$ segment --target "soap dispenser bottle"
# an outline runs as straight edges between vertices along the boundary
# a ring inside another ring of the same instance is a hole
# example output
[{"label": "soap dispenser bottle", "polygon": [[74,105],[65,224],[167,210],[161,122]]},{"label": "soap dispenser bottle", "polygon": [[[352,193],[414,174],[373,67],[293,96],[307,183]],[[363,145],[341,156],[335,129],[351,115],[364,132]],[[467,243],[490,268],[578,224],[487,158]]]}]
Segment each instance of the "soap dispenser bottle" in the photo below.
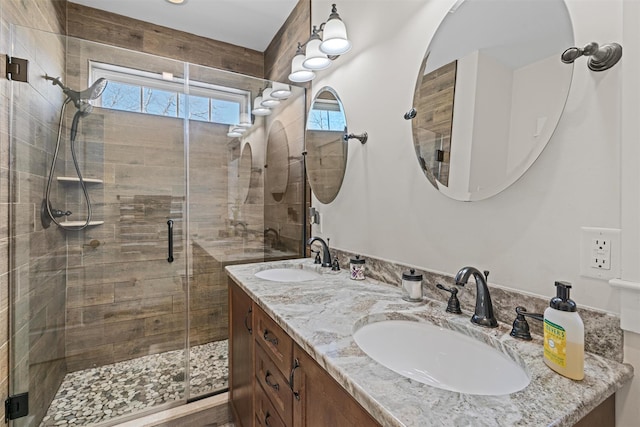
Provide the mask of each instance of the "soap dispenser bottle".
[{"label": "soap dispenser bottle", "polygon": [[544,311],[544,361],[547,366],[564,376],[576,380],[582,380],[584,376],[584,326],[582,320],[577,312],[577,307],[575,303],[569,296],[571,286],[568,282],[555,281],[557,296],[550,300],[550,306]]}]

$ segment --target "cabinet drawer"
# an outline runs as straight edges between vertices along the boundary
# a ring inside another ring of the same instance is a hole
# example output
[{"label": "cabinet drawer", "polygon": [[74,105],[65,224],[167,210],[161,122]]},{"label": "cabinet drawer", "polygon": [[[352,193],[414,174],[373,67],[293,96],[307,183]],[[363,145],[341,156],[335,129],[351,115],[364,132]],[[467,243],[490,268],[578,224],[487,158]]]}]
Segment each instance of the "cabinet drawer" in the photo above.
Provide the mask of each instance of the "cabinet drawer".
[{"label": "cabinet drawer", "polygon": [[262,387],[262,390],[280,417],[287,424],[291,424],[292,416],[292,393],[287,378],[283,375],[275,364],[268,356],[261,344],[256,343],[255,348],[255,374],[257,383]]},{"label": "cabinet drawer", "polygon": [[261,385],[256,385],[255,390],[255,427],[287,427],[290,425],[283,422],[267,397],[267,396]]},{"label": "cabinet drawer", "polygon": [[291,338],[259,307],[255,305],[254,314],[254,325],[255,329],[254,334],[256,342],[261,345],[264,350],[283,375],[288,377],[292,367],[292,353],[293,343]]}]

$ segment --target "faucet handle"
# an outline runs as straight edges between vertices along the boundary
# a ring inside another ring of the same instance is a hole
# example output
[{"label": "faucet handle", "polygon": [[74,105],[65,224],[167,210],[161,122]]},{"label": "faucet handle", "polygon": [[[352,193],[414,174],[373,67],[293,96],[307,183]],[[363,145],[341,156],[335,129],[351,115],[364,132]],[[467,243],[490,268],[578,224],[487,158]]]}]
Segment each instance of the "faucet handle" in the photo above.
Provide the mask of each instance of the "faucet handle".
[{"label": "faucet handle", "polygon": [[485,279],[486,282],[488,282],[488,277],[490,273],[490,271],[488,270],[484,270],[483,272]]},{"label": "faucet handle", "polygon": [[535,313],[528,313],[526,307],[519,306],[515,309],[517,316],[513,323],[512,329],[510,333],[512,337],[529,341],[532,340],[529,325],[526,319],[526,316],[536,320],[543,321],[544,318],[543,314]]},{"label": "faucet handle", "polygon": [[459,300],[457,297],[458,289],[454,287],[455,288],[448,288],[440,284],[435,285],[437,288],[451,293],[451,295],[448,301],[446,312],[457,314],[461,314],[462,313]]},{"label": "faucet handle", "polygon": [[320,255],[320,251],[316,251],[312,249],[310,249],[311,254],[312,253],[315,253],[315,257],[314,264],[320,264],[322,263]]},{"label": "faucet handle", "polygon": [[340,270],[339,261],[337,256],[335,256],[331,266],[332,271],[338,271]]}]

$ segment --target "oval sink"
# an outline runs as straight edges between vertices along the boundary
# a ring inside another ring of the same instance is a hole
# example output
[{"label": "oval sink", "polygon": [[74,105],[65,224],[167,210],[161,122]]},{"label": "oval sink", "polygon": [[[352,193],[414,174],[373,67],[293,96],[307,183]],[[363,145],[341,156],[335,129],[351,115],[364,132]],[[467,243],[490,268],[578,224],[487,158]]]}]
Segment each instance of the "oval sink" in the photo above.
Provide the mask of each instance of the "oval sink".
[{"label": "oval sink", "polygon": [[428,323],[399,320],[391,320],[367,324],[354,332],[353,336],[359,347],[374,360],[399,374],[425,384],[450,391],[480,395],[504,395],[522,390],[529,384],[530,379],[524,369],[500,351],[488,345],[463,334]]},{"label": "oval sink", "polygon": [[255,276],[261,279],[272,281],[285,282],[302,282],[316,279],[321,277],[321,274],[315,272],[298,268],[275,268],[273,269],[264,270],[255,274]]}]

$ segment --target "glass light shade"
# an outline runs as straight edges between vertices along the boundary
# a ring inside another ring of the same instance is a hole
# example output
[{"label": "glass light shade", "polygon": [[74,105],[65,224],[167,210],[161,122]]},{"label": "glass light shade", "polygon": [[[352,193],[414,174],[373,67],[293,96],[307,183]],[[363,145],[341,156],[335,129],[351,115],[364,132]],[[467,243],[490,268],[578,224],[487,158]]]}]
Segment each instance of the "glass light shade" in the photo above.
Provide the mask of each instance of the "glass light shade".
[{"label": "glass light shade", "polygon": [[251,118],[250,117],[249,113],[244,112],[240,114],[240,121],[239,126],[243,127],[244,128],[248,128],[252,126]]},{"label": "glass light shade", "polygon": [[257,116],[266,116],[271,114],[271,109],[267,107],[262,106],[261,104],[263,99],[261,95],[255,98],[254,103],[254,108],[251,113]]},{"label": "glass light shade", "polygon": [[326,54],[320,51],[320,45],[322,42],[318,35],[316,38],[312,37],[310,41],[306,44],[306,52],[305,59],[302,64],[303,67],[310,70],[323,70],[329,67],[332,61],[328,58]]},{"label": "glass light shade", "polygon": [[292,61],[291,72],[288,77],[290,81],[297,82],[307,82],[316,77],[314,72],[303,67],[303,63],[305,59],[305,55],[301,53],[295,56]]},{"label": "glass light shade", "polygon": [[279,105],[281,101],[277,99],[272,96],[272,94],[273,88],[266,88],[263,92],[263,99],[261,103],[262,106],[271,108]]},{"label": "glass light shade", "polygon": [[242,133],[234,131],[234,126],[230,126],[227,135],[229,137],[238,137],[242,136]]},{"label": "glass light shade", "polygon": [[292,95],[292,92],[290,86],[286,84],[277,82],[273,82],[272,84],[272,88],[271,97],[278,99],[285,99]]},{"label": "glass light shade", "polygon": [[348,40],[345,25],[340,18],[331,18],[325,25],[323,32],[323,40],[319,48],[322,52],[328,55],[341,55],[348,52],[351,48],[351,42]]}]

